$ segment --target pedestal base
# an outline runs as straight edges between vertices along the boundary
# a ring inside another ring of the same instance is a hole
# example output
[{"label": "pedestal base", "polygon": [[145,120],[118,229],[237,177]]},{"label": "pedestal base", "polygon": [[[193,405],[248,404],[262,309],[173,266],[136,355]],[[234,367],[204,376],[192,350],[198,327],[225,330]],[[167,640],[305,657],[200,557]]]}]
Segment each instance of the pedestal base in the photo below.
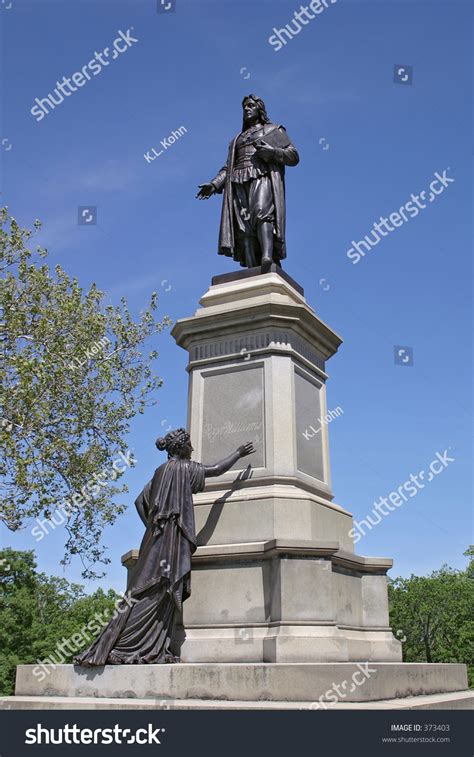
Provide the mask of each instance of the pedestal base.
[{"label": "pedestal base", "polygon": [[[347,662],[361,660],[381,662],[402,662],[401,642],[394,637],[389,626],[386,571],[392,564],[388,558],[363,557],[344,550],[338,541],[305,540],[301,539],[272,539],[268,541],[199,546],[192,558],[192,594],[184,605],[184,629],[180,629],[174,642],[175,651],[184,663],[213,662],[298,662]],[[121,560],[131,571],[138,553],[134,550],[124,556]]]},{"label": "pedestal base", "polygon": [[394,700],[393,707],[403,707],[403,698],[410,697],[409,707],[417,706],[414,698],[423,698],[422,706],[427,704],[425,697],[435,697],[434,704],[456,707],[458,703],[467,708],[471,701],[467,687],[466,667],[460,664],[385,663],[353,663],[231,664],[195,664],[124,666],[106,666],[102,668],[86,669],[68,665],[56,666],[41,683],[33,675],[34,665],[20,665],[17,669],[16,697],[4,699],[1,707],[42,709],[45,698],[64,698],[64,702],[79,709],[82,699],[86,708],[91,707],[91,698],[95,698],[95,707],[111,708],[111,701],[120,707],[120,700],[127,707],[148,707],[153,709],[192,708],[194,702],[200,702],[196,708],[249,709],[326,709],[333,706],[363,706],[368,705],[390,707],[390,700]]},{"label": "pedestal base", "polygon": [[361,660],[396,661],[401,660],[400,643],[394,638],[390,629],[379,631],[351,630],[332,626],[302,624],[298,625],[283,625],[276,623],[266,626],[238,625],[226,627],[208,627],[204,629],[186,628],[186,637],[180,651],[182,663],[209,662],[261,662],[274,663],[333,662]]}]

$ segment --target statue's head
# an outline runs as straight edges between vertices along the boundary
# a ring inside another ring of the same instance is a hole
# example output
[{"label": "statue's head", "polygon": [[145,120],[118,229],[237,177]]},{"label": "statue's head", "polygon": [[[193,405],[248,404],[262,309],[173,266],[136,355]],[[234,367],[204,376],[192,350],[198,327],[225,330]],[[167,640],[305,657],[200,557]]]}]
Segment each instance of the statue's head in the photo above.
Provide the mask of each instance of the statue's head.
[{"label": "statue's head", "polygon": [[166,450],[169,458],[190,459],[193,450],[189,433],[184,428],[178,428],[167,433],[165,437],[158,438],[156,441],[156,445],[159,450]]},{"label": "statue's head", "polygon": [[249,121],[254,121],[262,123],[270,123],[263,100],[258,97],[254,94],[250,94],[245,96],[242,102],[243,114],[243,127],[244,129]]}]

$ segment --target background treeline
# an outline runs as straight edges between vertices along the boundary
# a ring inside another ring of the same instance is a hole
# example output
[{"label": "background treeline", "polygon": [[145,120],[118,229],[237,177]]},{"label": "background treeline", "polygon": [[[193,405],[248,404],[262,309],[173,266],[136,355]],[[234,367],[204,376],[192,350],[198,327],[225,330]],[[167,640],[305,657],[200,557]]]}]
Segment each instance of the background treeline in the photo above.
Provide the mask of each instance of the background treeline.
[{"label": "background treeline", "polygon": [[463,571],[455,570],[445,565],[428,576],[412,576],[408,578],[398,578],[389,582],[390,621],[394,634],[403,644],[403,659],[407,662],[464,662],[468,667],[469,685],[474,688],[474,671],[473,662],[474,640],[474,549],[472,546],[463,554],[469,558],[468,568]]},{"label": "background treeline", "polygon": [[[16,551],[7,549],[0,552],[0,695],[10,695],[14,694],[15,669],[18,664],[33,664],[55,654],[63,639],[71,639],[76,634],[81,634],[84,639],[83,648],[89,646],[94,637],[86,630],[89,622],[99,614],[111,616],[119,596],[113,589],[106,592],[100,589],[88,596],[81,585],[70,583],[65,578],[51,577],[38,572],[33,551]],[[65,650],[62,654],[65,663],[70,663],[75,653]]]}]

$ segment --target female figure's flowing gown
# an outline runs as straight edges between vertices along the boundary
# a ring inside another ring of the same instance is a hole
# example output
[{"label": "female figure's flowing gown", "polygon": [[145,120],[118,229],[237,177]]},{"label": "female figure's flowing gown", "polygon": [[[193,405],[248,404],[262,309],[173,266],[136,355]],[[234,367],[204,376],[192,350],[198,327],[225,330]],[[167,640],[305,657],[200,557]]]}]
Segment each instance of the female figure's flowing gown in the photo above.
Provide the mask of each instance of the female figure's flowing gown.
[{"label": "female figure's flowing gown", "polygon": [[131,601],[122,605],[99,637],[90,647],[75,658],[75,663],[82,666],[100,666],[108,664],[152,664],[178,661],[170,648],[174,629],[183,603],[191,594],[191,556],[196,548],[196,540],[192,494],[204,490],[205,466],[192,460],[172,458],[158,468],[137,499],[135,505],[147,528],[140,547],[138,560],[126,589]]}]

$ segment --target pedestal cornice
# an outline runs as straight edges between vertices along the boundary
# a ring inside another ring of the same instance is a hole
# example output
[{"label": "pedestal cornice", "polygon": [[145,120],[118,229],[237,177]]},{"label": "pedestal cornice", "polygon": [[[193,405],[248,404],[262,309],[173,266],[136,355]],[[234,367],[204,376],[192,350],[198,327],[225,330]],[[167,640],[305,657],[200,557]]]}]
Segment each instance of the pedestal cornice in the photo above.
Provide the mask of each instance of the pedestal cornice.
[{"label": "pedestal cornice", "polygon": [[[336,353],[343,340],[321,320],[314,313],[307,305],[281,303],[267,300],[259,302],[254,302],[228,310],[211,311],[199,310],[194,317],[177,320],[171,332],[178,345],[189,351],[191,361],[199,359],[199,355],[191,353],[194,346],[207,342],[217,342],[221,345],[213,357],[228,356],[234,353],[239,356],[242,347],[236,348],[238,342],[269,330],[273,330],[274,338],[267,340],[267,344],[244,346],[246,350],[264,350],[270,346],[272,341],[278,343],[272,346],[273,351],[278,348],[279,343],[286,343],[296,351],[305,354],[301,346],[295,343],[295,336],[305,341],[307,350],[309,345],[319,352],[323,362]],[[323,370],[320,360],[315,360],[317,366]],[[229,345],[226,349],[223,343],[227,341]]]}]

